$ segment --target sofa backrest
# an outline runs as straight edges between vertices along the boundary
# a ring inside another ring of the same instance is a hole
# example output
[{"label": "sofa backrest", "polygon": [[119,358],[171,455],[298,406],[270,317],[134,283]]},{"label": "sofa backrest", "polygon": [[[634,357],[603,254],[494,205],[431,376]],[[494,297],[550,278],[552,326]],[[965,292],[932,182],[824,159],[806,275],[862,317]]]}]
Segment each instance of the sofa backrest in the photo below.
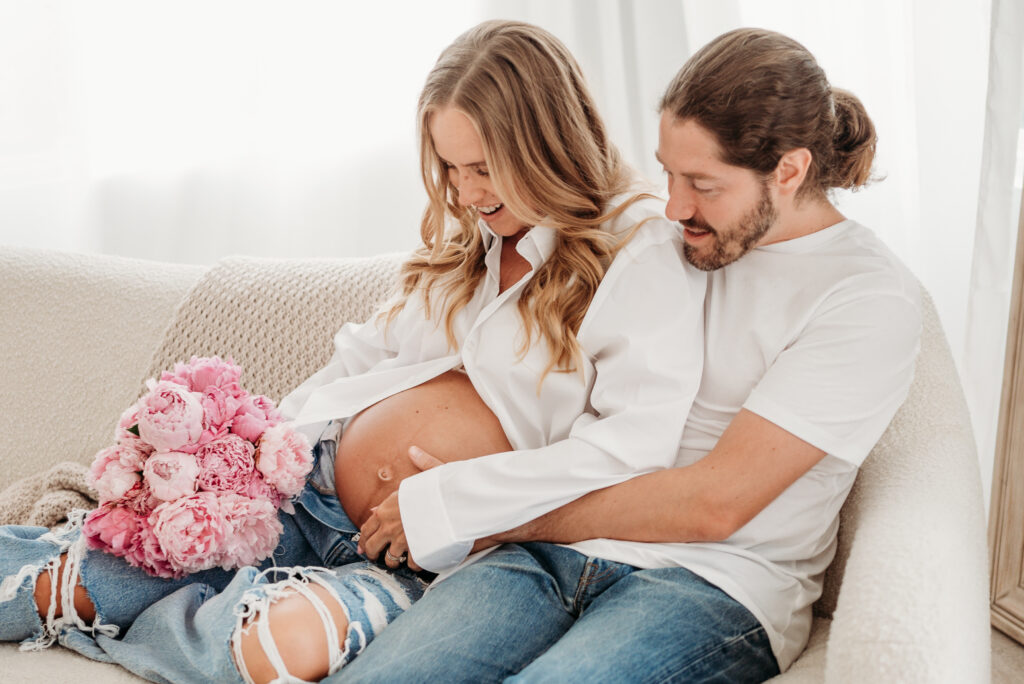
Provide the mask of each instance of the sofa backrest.
[{"label": "sofa backrest", "polygon": [[150,357],[178,303],[200,277],[204,267],[51,250],[0,246],[0,355],[0,492],[22,478],[33,476],[61,462],[90,463],[97,450],[110,445],[118,417],[136,398],[135,384],[148,365]]},{"label": "sofa backrest", "polygon": [[250,392],[266,395],[276,402],[327,363],[333,351],[333,336],[346,321],[364,322],[391,292],[405,253],[364,258],[315,260],[230,258],[218,262],[201,278],[179,306],[151,362],[147,377],[154,377],[178,361],[187,361],[192,355],[231,357],[243,368],[242,385]]}]

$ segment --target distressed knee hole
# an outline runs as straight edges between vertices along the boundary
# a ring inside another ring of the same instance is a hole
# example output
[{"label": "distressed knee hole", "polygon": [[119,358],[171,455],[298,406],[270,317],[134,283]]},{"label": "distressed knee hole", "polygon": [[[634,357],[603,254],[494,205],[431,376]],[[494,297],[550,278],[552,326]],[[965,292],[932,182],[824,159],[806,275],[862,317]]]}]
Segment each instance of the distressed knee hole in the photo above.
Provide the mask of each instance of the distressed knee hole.
[{"label": "distressed knee hole", "polygon": [[235,664],[244,680],[251,684],[265,684],[269,682],[294,682],[317,681],[339,669],[343,661],[343,645],[348,626],[348,619],[334,589],[312,573],[266,587],[260,595],[243,606],[232,642]]},{"label": "distressed knee hole", "polygon": [[[95,608],[85,589],[80,583],[80,574],[75,570],[74,575],[74,582],[70,584],[64,580],[65,574],[72,575],[67,566],[67,554],[63,554],[43,567],[37,578],[34,593],[34,597],[40,617],[46,619],[52,610],[54,618],[58,618],[64,616],[64,606],[67,601],[71,601],[77,615],[82,621],[91,623],[95,618]],[[67,585],[73,588],[68,596]]]},{"label": "distressed knee hole", "polygon": [[[35,641],[23,643],[19,650],[42,650],[53,644],[66,629],[73,628],[85,633],[116,637],[119,632],[118,626],[103,624],[97,615],[94,605],[80,582],[81,567],[86,554],[85,537],[74,535],[82,525],[86,511],[76,510],[69,513],[69,520],[63,529],[49,532],[39,537],[37,541],[48,541],[56,546],[56,557],[41,566],[24,566],[15,577],[4,580],[5,587],[12,579],[11,590],[15,590],[28,577],[35,577],[32,596],[38,613],[42,621],[42,632]],[[0,591],[4,600],[10,599],[4,591]]]}]

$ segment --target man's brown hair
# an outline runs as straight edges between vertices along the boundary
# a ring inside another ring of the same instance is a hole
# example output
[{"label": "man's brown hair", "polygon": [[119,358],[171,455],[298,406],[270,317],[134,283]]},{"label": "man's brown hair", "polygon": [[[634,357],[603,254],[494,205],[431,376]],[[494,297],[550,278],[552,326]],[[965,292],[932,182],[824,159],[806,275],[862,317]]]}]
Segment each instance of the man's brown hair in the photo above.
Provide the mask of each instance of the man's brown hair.
[{"label": "man's brown hair", "polygon": [[875,128],[859,99],[850,92],[832,87],[811,53],[797,41],[772,31],[746,28],[722,34],[692,56],[669,85],[658,109],[670,112],[680,121],[691,119],[715,135],[725,163],[748,168],[767,178],[775,169],[781,156],[792,149],[807,148],[812,154],[812,161],[797,197],[824,197],[830,188],[858,189],[870,180],[877,138]]}]

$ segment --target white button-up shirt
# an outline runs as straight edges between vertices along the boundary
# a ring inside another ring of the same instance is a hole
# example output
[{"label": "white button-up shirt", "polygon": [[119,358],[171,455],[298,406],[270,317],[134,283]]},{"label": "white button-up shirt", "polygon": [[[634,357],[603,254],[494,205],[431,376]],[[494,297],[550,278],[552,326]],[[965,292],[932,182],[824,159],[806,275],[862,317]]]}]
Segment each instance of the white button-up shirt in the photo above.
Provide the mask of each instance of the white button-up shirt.
[{"label": "white button-up shirt", "polygon": [[549,360],[548,345],[535,336],[524,357],[521,352],[525,331],[516,305],[522,288],[555,249],[556,229],[538,223],[515,246],[532,267],[530,273],[499,295],[501,240],[482,222],[487,273],[470,302],[453,319],[457,349],[449,347],[439,305],[432,306],[433,321],[425,316],[422,298],[415,293],[388,327],[375,316],[363,324],[346,324],[335,337],[335,352],[329,364],[282,401],[280,409],[313,440],[328,420],[346,418],[387,397],[462,365],[480,396],[499,420],[514,450],[441,466],[403,480],[399,490],[399,505],[410,552],[421,567],[440,573],[463,562],[476,539],[515,527],[594,490],[616,484],[635,475],[674,465],[685,421],[698,388],[702,364],[705,275],[685,263],[679,227],[663,218],[661,201],[647,200],[633,204],[609,229],[618,233],[648,219],[613,260],[588,309],[577,336],[583,351],[578,373],[549,372],[538,392],[538,381]]}]

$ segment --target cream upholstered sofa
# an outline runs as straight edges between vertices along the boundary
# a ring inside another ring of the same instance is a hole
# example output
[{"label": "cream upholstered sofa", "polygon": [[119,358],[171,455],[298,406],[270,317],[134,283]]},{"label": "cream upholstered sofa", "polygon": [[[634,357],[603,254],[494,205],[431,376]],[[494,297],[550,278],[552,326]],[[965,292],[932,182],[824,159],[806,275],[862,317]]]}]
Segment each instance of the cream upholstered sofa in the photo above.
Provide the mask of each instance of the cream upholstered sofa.
[{"label": "cream upholstered sofa", "polygon": [[[333,333],[346,320],[364,320],[391,285],[400,256],[344,260],[225,260],[209,268],[38,250],[0,248],[0,346],[3,356],[0,390],[0,493],[0,521],[51,524],[68,505],[85,502],[81,474],[95,451],[109,443],[117,416],[139,395],[143,380],[178,359],[207,354],[231,355],[245,370],[243,381],[249,389],[279,398],[327,360]],[[932,305],[927,301],[921,354],[911,395],[863,467],[843,512],[838,556],[828,572],[808,648],[789,671],[772,681],[787,683],[986,682],[989,678],[986,535],[979,474],[964,400],[948,347]],[[129,682],[139,678],[112,665],[93,662],[61,648],[22,654],[14,644],[0,644],[0,682]]]}]

